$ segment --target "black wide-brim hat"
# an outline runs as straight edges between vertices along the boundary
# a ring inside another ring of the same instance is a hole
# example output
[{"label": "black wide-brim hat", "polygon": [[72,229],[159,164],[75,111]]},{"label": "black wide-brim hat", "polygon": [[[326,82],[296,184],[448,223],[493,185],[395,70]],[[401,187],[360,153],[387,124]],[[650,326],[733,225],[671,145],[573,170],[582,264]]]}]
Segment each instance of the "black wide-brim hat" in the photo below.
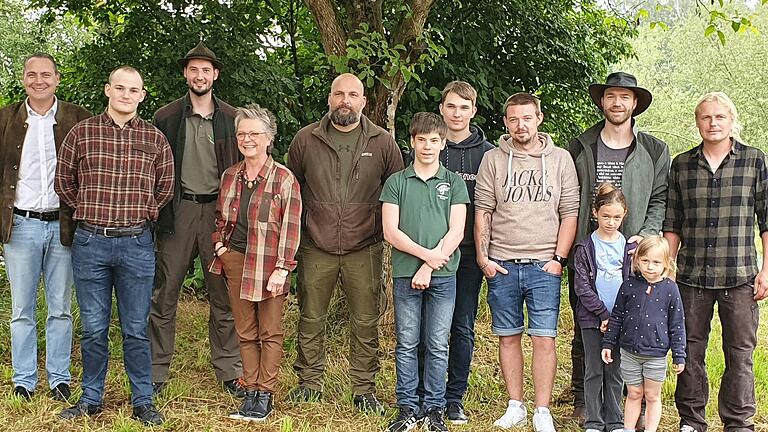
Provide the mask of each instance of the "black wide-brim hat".
[{"label": "black wide-brim hat", "polygon": [[638,86],[635,76],[624,72],[614,72],[607,77],[605,84],[591,84],[589,87],[589,93],[593,101],[602,112],[603,108],[601,102],[602,96],[607,88],[618,87],[632,90],[636,96],[637,102],[635,109],[633,110],[632,117],[636,116],[647,110],[651,103],[653,98],[651,93],[646,89]]},{"label": "black wide-brim hat", "polygon": [[211,50],[201,41],[198,45],[189,51],[186,56],[178,60],[178,64],[183,68],[187,65],[188,61],[192,59],[201,59],[210,61],[216,69],[222,70],[222,64],[217,57],[215,53]]}]

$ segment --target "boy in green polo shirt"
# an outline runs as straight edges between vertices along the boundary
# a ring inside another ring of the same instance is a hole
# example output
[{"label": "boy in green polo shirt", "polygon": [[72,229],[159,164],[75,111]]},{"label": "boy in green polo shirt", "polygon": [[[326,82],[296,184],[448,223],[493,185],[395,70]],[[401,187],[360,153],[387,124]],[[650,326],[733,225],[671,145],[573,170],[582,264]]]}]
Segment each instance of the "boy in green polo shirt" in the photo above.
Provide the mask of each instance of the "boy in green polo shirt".
[{"label": "boy in green polo shirt", "polygon": [[[457,247],[463,237],[466,209],[469,199],[465,182],[456,174],[445,169],[439,162],[439,155],[446,143],[447,130],[443,118],[433,113],[416,113],[411,123],[410,138],[414,159],[413,163],[404,170],[394,174],[385,183],[381,196],[384,237],[392,246],[393,292],[397,341],[395,354],[396,368],[396,395],[400,411],[398,416],[389,426],[389,432],[404,432],[416,427],[418,410],[425,409],[425,423],[429,431],[448,431],[443,419],[450,328],[456,294],[455,277],[460,257]],[[417,387],[419,380],[418,350],[421,343],[424,348],[424,392],[423,407],[419,406]]]}]

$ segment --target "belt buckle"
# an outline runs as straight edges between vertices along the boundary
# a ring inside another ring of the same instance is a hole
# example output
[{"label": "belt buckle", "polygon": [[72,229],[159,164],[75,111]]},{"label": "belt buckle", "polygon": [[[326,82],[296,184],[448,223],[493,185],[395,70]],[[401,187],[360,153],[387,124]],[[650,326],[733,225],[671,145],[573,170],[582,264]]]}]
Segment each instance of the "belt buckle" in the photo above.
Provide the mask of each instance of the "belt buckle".
[{"label": "belt buckle", "polygon": [[197,204],[201,204],[200,200],[198,199],[198,195],[194,194],[192,194],[192,201]]},{"label": "belt buckle", "polygon": [[109,231],[111,228],[104,227],[102,232],[103,236],[107,238],[112,238],[117,236],[109,235]]}]

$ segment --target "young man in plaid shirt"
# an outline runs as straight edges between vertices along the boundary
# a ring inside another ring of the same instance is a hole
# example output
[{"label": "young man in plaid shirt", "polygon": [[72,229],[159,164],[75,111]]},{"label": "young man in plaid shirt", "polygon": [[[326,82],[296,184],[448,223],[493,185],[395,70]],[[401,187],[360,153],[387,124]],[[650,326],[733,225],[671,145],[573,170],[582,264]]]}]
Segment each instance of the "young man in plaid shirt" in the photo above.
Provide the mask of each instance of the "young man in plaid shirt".
[{"label": "young man in plaid shirt", "polygon": [[[680,418],[680,432],[705,432],[708,425],[704,415],[710,388],[704,363],[715,302],[722,325],[722,343],[726,367],[721,380],[718,411],[726,431],[754,430],[752,418],[756,412],[753,361],[753,352],[756,345],[759,313],[757,302],[768,296],[768,212],[768,169],[763,152],[739,141],[740,126],[735,105],[723,92],[705,94],[696,105],[695,116],[702,143],[675,158],[671,165],[666,216],[662,229],[678,266],[677,281],[685,310],[688,359],[686,369],[678,376],[675,399]],[[756,220],[763,246],[762,268],[758,271],[754,238]]]}]

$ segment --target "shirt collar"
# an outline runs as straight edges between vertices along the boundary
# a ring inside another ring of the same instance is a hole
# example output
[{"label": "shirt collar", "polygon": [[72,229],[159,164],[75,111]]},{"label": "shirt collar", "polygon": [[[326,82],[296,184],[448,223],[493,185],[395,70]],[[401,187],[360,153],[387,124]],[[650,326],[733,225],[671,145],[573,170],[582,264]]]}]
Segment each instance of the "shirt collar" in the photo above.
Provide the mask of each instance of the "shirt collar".
[{"label": "shirt collar", "polygon": [[33,110],[29,104],[29,96],[25,100],[25,106],[27,110],[28,117],[46,117],[50,116],[55,118],[58,108],[58,100],[54,94],[54,102],[51,108],[43,115],[38,114],[35,110]]},{"label": "shirt collar", "polygon": [[[119,127],[112,118],[106,109],[101,116],[101,123],[108,126]],[[132,118],[126,122],[125,127],[135,127],[139,124],[140,120],[138,113]]]},{"label": "shirt collar", "polygon": [[[744,149],[744,145],[735,138],[731,137],[731,148],[728,155],[737,155]],[[703,153],[703,142],[701,142],[695,149],[693,156],[698,158],[703,156],[702,151]]]},{"label": "shirt collar", "polygon": [[[184,117],[187,118],[194,116],[197,113],[194,113],[189,94],[188,91],[184,99],[185,100],[184,111]],[[197,114],[197,115],[206,120],[212,120],[214,114],[218,109],[218,104],[215,97],[212,97],[213,102],[214,106],[214,110],[208,115],[204,117]]]},{"label": "shirt collar", "polygon": [[[441,162],[438,170],[431,178],[436,178],[441,180],[445,180],[447,176],[447,171]],[[412,177],[418,177],[415,171],[413,162],[407,167],[405,168],[404,172],[405,178]]]}]

